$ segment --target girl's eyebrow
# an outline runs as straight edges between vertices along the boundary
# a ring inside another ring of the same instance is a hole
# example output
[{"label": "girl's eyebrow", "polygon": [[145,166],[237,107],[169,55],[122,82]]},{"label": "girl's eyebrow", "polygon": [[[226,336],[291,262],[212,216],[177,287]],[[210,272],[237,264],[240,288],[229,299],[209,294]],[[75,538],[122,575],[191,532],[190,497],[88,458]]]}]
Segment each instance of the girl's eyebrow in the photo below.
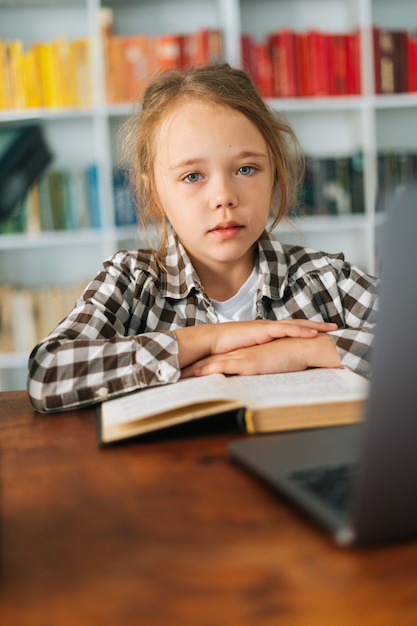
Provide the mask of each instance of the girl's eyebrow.
[{"label": "girl's eyebrow", "polygon": [[185,167],[188,167],[196,165],[203,163],[205,159],[198,157],[192,157],[183,160],[169,167],[170,170],[181,169]]},{"label": "girl's eyebrow", "polygon": [[[183,160],[169,167],[170,170],[180,169],[186,167],[195,166],[204,163],[206,159],[199,157],[192,157]],[[258,158],[268,159],[268,155],[263,152],[252,150],[243,150],[233,157],[237,159]]]}]

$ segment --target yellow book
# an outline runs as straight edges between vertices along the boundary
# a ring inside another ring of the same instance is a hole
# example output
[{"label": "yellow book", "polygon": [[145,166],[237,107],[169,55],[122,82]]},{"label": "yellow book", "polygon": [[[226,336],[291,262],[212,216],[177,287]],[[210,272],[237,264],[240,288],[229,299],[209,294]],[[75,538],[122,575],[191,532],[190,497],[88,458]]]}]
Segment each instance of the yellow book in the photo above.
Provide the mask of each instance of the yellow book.
[{"label": "yellow book", "polygon": [[262,433],[351,423],[361,421],[368,392],[368,380],[345,368],[325,369],[317,368],[300,372],[253,376],[224,376],[220,374],[181,380],[176,383],[145,389],[103,402],[98,410],[99,441],[103,444],[206,418],[234,412],[238,420],[243,414],[242,424],[247,433]]},{"label": "yellow book", "polygon": [[42,42],[33,44],[33,49],[35,53],[40,73],[44,106],[51,107],[59,106],[60,102],[59,95],[59,90],[57,73],[56,54],[55,48],[53,42]]},{"label": "yellow book", "polygon": [[13,330],[13,321],[12,302],[14,289],[11,285],[5,284],[0,285],[0,353],[9,353],[14,351]]},{"label": "yellow book", "polygon": [[11,108],[24,108],[26,105],[26,101],[24,85],[24,72],[23,61],[24,51],[22,42],[20,40],[8,41],[6,47],[6,72],[8,76],[8,81],[10,97],[10,104]]},{"label": "yellow book", "polygon": [[73,77],[72,73],[70,44],[67,38],[63,36],[56,39],[52,42],[52,47],[54,52],[55,68],[57,79],[57,85],[58,101],[60,106],[74,106],[76,103]]},{"label": "yellow book", "polygon": [[90,39],[87,37],[73,40],[69,43],[71,75],[71,79],[73,87],[74,99],[74,103],[79,106],[88,107],[93,104],[92,70],[91,59],[91,52]]},{"label": "yellow book", "polygon": [[9,88],[9,82],[7,66],[7,61],[6,42],[0,38],[0,109],[7,109],[11,107],[11,104]]},{"label": "yellow book", "polygon": [[42,79],[39,65],[38,65],[36,53],[31,47],[23,56],[22,62],[24,85],[26,101],[26,107],[43,107]]}]

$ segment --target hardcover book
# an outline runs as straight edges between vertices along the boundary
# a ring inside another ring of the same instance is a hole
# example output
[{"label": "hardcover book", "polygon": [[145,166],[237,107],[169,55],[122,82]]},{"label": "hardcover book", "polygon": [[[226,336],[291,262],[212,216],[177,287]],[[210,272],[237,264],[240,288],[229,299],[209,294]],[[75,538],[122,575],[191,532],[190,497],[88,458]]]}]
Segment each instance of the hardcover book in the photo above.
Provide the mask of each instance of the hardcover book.
[{"label": "hardcover book", "polygon": [[98,427],[100,444],[105,444],[212,416],[235,411],[237,420],[249,434],[351,423],[361,419],[368,390],[368,381],[350,370],[343,368],[327,369],[317,368],[299,372],[252,376],[226,376],[219,374],[181,380],[176,383],[141,390],[106,401],[98,406]]}]

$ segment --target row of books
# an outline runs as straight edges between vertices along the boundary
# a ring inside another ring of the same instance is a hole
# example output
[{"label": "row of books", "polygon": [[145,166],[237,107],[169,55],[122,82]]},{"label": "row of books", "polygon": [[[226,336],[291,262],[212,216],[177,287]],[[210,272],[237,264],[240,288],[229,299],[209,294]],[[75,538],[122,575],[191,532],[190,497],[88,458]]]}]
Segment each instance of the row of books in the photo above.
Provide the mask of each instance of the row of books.
[{"label": "row of books", "polygon": [[7,284],[0,284],[0,353],[30,352],[39,341],[52,331],[59,321],[67,315],[84,289],[85,284],[77,284],[63,287],[59,286],[44,286],[36,288],[19,287]]},{"label": "row of books", "polygon": [[[364,188],[364,167],[363,154],[359,152],[350,156],[322,158],[307,156],[304,180],[301,189],[299,205],[297,209],[297,215],[333,215],[360,214],[365,212]],[[384,211],[387,206],[391,194],[401,187],[417,183],[417,152],[409,150],[388,150],[377,153],[377,174],[376,211]]]},{"label": "row of books", "polygon": [[360,65],[360,42],[359,31],[335,34],[316,30],[299,32],[286,28],[269,34],[260,42],[248,34],[244,34],[241,39],[242,59],[243,65],[248,71],[263,97],[272,98],[350,95],[360,94],[361,90]]},{"label": "row of books", "polygon": [[[51,169],[32,187],[24,201],[12,215],[5,220],[0,221],[0,233],[30,233],[46,231],[97,228],[102,227],[102,220],[98,188],[98,169],[95,164],[83,170],[57,169]],[[113,168],[113,192],[115,212],[115,226],[127,226],[135,224],[137,220],[136,206],[126,173],[122,168]]]},{"label": "row of books", "polygon": [[[328,33],[318,30],[299,32],[289,29],[281,29],[271,33],[261,42],[247,34],[241,36],[242,64],[251,75],[262,96],[266,98],[282,97],[356,95],[361,93],[360,50],[360,36],[357,30],[345,33]],[[21,40],[8,41],[0,39],[0,109],[18,109],[28,107],[89,106],[93,103],[92,82],[91,43],[88,37],[71,40],[62,36],[51,41],[36,43],[25,49]],[[156,36],[141,34],[126,36],[114,34],[111,26],[103,31],[106,93],[108,103],[136,102],[140,100],[150,79],[161,70],[172,67],[183,69],[193,66],[210,64],[224,59],[224,46],[222,30],[216,29],[202,29],[196,32],[179,35],[171,34]],[[405,29],[393,30],[373,27],[375,93],[417,92],[417,34]]]},{"label": "row of books", "polygon": [[26,49],[20,39],[10,41],[0,39],[0,109],[17,109],[33,107],[54,107],[69,106],[84,107],[91,106],[93,100],[92,85],[91,47],[89,37],[70,40],[65,35],[51,41],[34,43]]},{"label": "row of books", "polygon": [[[100,228],[102,224],[98,192],[98,170],[95,165],[83,170],[51,170],[34,185],[18,211],[6,220],[0,221],[0,233],[23,233],[56,230],[70,230],[86,228]],[[304,179],[301,188],[299,204],[296,209],[297,215],[340,215],[364,213],[364,165],[362,152],[351,155],[336,157],[318,157],[307,155]],[[376,209],[383,210],[388,193],[399,186],[417,182],[417,152],[393,150],[377,153],[378,184]],[[114,167],[112,180],[115,215],[115,225],[120,227],[136,225],[138,216],[136,202],[130,186],[127,173],[123,168]]]},{"label": "row of books", "polygon": [[[287,28],[269,33],[262,42],[247,34],[241,36],[242,65],[250,74],[261,94],[264,98],[353,95],[361,94],[360,34],[358,30],[344,33],[330,33],[319,30],[300,32]],[[191,66],[205,65],[220,61],[224,58],[224,49],[222,31],[214,29],[204,29],[194,33],[153,37],[143,34],[132,36],[114,35],[111,29],[104,36],[107,97],[108,102],[139,101],[149,81],[155,73],[170,67],[185,69]],[[375,93],[417,92],[417,35],[407,30],[395,31],[374,27],[374,57]]]},{"label": "row of books", "polygon": [[179,35],[169,34],[152,37],[145,34],[126,36],[108,33],[104,38],[106,95],[108,103],[135,102],[140,101],[148,83],[155,74],[166,69],[173,68],[184,70],[193,66],[203,66],[222,61],[224,57],[223,31],[216,29],[202,29],[196,32]]},{"label": "row of books", "polygon": [[306,156],[305,173],[300,195],[298,214],[305,215],[341,215],[361,213],[365,212],[364,197],[364,166],[362,153],[358,152],[352,155],[340,157],[322,157]]},{"label": "row of books", "polygon": [[387,94],[417,91],[417,31],[411,31],[404,29],[391,29],[374,27],[373,32],[375,75],[375,93],[380,94]]}]

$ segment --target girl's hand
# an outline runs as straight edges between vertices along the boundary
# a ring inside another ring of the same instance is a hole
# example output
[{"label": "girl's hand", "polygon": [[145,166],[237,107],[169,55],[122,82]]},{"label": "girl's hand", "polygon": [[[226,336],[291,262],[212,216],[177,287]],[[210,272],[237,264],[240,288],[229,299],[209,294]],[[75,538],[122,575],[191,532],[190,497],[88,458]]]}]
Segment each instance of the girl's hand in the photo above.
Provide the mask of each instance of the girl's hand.
[{"label": "girl's hand", "polygon": [[292,319],[283,321],[267,320],[259,320],[244,322],[231,322],[188,327],[176,330],[179,348],[179,362],[182,369],[211,355],[227,354],[240,349],[269,343],[278,339],[289,338],[316,339],[319,333],[324,333],[336,330],[338,325],[331,323]]},{"label": "girl's hand", "polygon": [[183,369],[181,374],[182,378],[220,373],[228,375],[254,375],[296,371],[300,371],[310,367],[339,367],[341,363],[334,343],[330,337],[321,334],[311,341],[307,341],[306,338],[296,338],[288,337],[271,341],[267,343],[238,349],[227,353],[213,355],[203,359]]}]

